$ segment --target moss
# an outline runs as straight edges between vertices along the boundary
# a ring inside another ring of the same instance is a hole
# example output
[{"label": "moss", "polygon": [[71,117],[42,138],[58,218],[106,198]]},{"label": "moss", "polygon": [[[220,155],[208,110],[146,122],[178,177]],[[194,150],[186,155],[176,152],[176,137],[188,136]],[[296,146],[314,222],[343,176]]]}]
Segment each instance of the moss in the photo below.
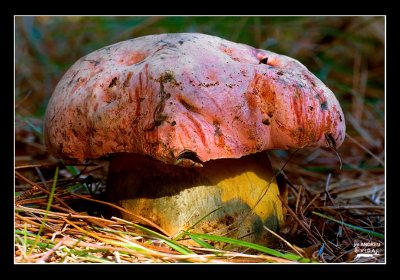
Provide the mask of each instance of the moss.
[{"label": "moss", "polygon": [[160,77],[159,81],[163,84],[168,83],[168,82],[175,85],[179,85],[179,84],[176,80],[173,72],[171,71],[165,71]]}]

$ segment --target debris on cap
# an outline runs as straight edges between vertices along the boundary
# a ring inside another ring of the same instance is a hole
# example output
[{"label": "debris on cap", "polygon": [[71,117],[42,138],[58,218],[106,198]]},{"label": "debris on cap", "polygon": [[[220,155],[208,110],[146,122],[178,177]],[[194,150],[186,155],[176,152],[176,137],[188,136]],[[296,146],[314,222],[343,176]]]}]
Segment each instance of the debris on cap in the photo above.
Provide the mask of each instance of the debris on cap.
[{"label": "debris on cap", "polygon": [[220,158],[235,158],[269,149],[302,148],[308,146],[339,147],[345,138],[345,120],[340,104],[333,93],[301,63],[289,57],[208,35],[195,33],[177,33],[145,36],[105,47],[81,58],[67,71],[58,84],[49,102],[45,119],[45,140],[50,152],[61,157],[81,160],[95,158],[114,153],[124,152],[144,154],[167,163],[185,165],[204,162]]}]

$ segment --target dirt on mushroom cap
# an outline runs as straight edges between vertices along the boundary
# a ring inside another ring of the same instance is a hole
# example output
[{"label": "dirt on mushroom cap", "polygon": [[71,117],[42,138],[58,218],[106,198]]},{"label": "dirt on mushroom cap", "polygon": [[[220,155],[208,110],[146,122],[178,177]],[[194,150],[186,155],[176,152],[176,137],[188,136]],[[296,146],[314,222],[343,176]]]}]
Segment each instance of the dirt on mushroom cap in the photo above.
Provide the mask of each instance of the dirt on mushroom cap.
[{"label": "dirt on mushroom cap", "polygon": [[345,135],[345,121],[341,107],[333,93],[302,64],[291,58],[212,36],[195,33],[177,33],[146,36],[118,43],[98,50],[80,59],[67,71],[58,84],[49,102],[45,119],[45,140],[50,152],[59,156],[81,160],[100,157],[114,152],[126,152],[146,154],[167,163],[180,164],[202,162],[219,158],[234,158],[268,149],[301,148],[307,146],[319,146],[326,147],[333,144],[337,147],[343,142]]}]

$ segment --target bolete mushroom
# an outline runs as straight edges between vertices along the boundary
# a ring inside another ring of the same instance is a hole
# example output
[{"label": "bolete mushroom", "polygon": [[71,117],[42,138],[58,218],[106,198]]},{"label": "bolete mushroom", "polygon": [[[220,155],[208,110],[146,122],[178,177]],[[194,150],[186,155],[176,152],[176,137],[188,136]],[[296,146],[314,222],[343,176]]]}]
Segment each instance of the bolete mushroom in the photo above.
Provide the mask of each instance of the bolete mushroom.
[{"label": "bolete mushroom", "polygon": [[[49,151],[61,157],[82,160],[111,156],[106,191],[110,199],[130,211],[149,219],[171,235],[192,227],[195,232],[211,232],[261,243],[268,243],[269,237],[263,224],[276,231],[284,218],[278,189],[266,151],[272,149],[302,148],[307,146],[338,147],[345,138],[345,124],[343,112],[333,93],[301,63],[289,57],[205,34],[189,33],[178,33],[145,36],[108,46],[82,57],[67,71],[58,84],[49,102],[45,119],[45,139]],[[130,219],[130,215],[122,212],[123,218]]]}]

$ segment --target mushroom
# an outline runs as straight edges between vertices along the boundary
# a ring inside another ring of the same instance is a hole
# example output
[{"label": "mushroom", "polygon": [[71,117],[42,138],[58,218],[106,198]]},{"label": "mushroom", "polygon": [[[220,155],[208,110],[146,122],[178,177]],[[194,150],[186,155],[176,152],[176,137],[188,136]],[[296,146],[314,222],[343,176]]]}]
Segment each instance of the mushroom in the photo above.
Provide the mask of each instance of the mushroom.
[{"label": "mushroom", "polygon": [[[79,59],[65,74],[59,82],[48,104],[44,125],[46,146],[50,152],[60,157],[79,160],[94,159],[109,156],[110,162],[106,192],[109,200],[152,221],[170,235],[178,234],[181,230],[192,229],[196,232],[215,233],[265,244],[270,243],[271,237],[263,228],[263,224],[276,231],[284,220],[279,191],[266,150],[275,149],[303,148],[308,146],[337,148],[343,142],[345,135],[344,116],[338,101],[330,90],[301,63],[289,57],[209,35],[194,33],[176,33],[146,36],[114,44],[93,52]],[[124,212],[122,218],[131,219],[131,215]]]}]

